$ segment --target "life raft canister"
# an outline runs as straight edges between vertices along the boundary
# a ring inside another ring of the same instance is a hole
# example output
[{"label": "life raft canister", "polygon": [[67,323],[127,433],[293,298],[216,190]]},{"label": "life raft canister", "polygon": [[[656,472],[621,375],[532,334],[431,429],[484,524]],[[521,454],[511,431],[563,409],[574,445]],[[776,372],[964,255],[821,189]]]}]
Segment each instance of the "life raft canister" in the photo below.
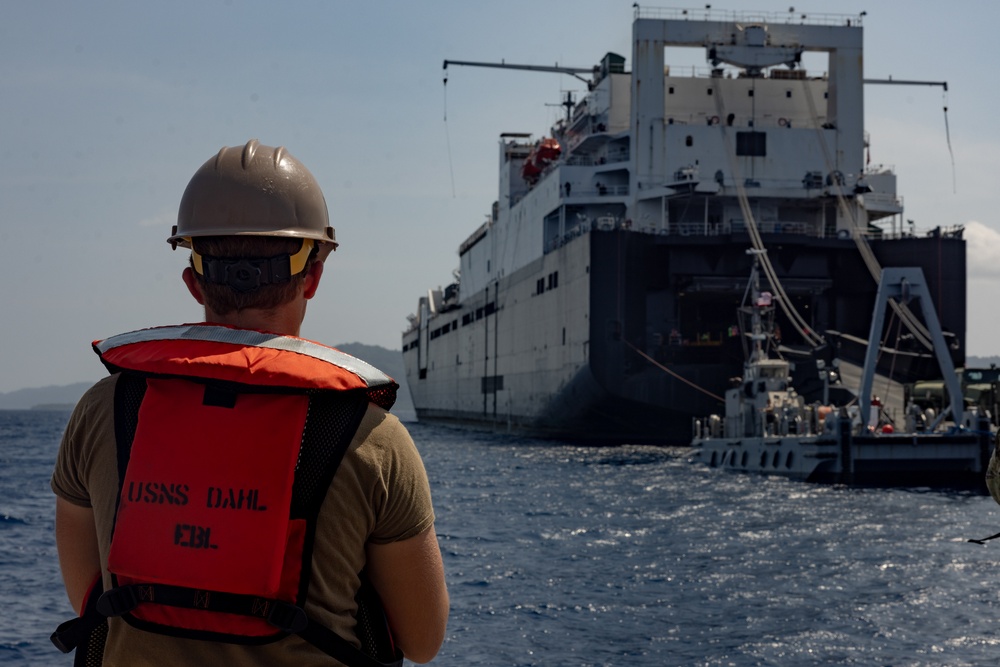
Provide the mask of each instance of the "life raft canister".
[{"label": "life raft canister", "polygon": [[134,424],[120,424],[119,405],[130,400],[116,397],[116,436],[119,441],[119,498],[108,561],[114,587],[102,595],[96,607],[104,616],[119,615],[135,627],[171,635],[237,643],[266,643],[297,633],[339,659],[345,658],[330,651],[331,633],[306,617],[303,609],[310,574],[312,537],[321,501],[370,401],[391,408],[397,386],[391,378],[351,355],[302,339],[216,325],[201,324],[147,329],[93,343],[95,349],[111,372],[123,372],[119,386],[139,386]]}]

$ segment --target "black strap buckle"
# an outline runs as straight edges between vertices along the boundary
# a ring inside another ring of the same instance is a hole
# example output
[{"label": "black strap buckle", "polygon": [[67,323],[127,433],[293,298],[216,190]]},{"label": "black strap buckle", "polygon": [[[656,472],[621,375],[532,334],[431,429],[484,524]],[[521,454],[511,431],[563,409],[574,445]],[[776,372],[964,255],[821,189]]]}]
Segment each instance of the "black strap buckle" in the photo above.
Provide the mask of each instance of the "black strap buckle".
[{"label": "black strap buckle", "polygon": [[109,590],[103,593],[98,600],[97,605],[97,611],[102,615],[108,617],[115,617],[120,616],[133,610],[139,605],[140,601],[139,597],[132,586],[124,586]]},{"label": "black strap buckle", "polygon": [[53,644],[63,653],[71,653],[83,641],[89,628],[84,627],[83,618],[74,618],[59,625],[49,638]]},{"label": "black strap buckle", "polygon": [[227,285],[239,292],[251,291],[263,285],[287,282],[291,279],[289,254],[265,258],[249,258],[239,259],[219,258],[211,256],[201,256],[205,279],[213,283]]},{"label": "black strap buckle", "polygon": [[273,600],[271,602],[271,609],[267,616],[267,621],[272,625],[286,633],[293,634],[297,634],[303,631],[307,627],[309,622],[304,610],[302,608],[290,603]]}]

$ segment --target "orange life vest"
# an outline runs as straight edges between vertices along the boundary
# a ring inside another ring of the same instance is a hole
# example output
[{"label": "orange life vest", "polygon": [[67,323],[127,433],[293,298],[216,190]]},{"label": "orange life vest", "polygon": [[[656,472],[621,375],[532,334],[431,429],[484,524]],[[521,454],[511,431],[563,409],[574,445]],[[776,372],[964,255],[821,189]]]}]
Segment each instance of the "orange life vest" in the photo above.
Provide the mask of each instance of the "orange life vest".
[{"label": "orange life vest", "polygon": [[104,616],[122,616],[130,625],[159,633],[234,643],[268,643],[295,632],[345,662],[327,643],[342,651],[346,643],[305,616],[303,609],[310,574],[313,537],[320,503],[370,401],[391,408],[398,385],[392,379],[359,359],[305,339],[208,324],[143,329],[93,343],[107,369],[121,373],[116,390],[116,432],[119,466],[119,495],[108,561],[114,587],[100,596],[95,608]]}]

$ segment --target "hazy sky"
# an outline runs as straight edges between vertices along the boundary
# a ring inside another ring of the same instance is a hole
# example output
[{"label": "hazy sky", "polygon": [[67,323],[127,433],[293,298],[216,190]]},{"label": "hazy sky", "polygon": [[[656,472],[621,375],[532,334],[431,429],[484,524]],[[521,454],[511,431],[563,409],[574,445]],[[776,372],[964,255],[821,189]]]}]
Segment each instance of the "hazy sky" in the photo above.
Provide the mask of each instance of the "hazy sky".
[{"label": "hazy sky", "polygon": [[[632,0],[381,2],[122,1],[64,2],[0,2],[0,329],[0,391],[99,379],[104,373],[89,342],[126,330],[201,319],[179,278],[188,255],[165,244],[182,191],[193,172],[223,145],[241,145],[250,138],[285,147],[308,166],[323,187],[341,247],[328,264],[320,294],[312,303],[302,335],[332,344],[357,341],[398,348],[407,317],[427,289],[450,283],[459,244],[482,221],[496,196],[497,139],[504,130],[542,135],[561,112],[555,105],[567,89],[580,91],[583,85],[569,76],[465,67],[450,68],[447,87],[442,84],[444,59],[592,67],[609,50],[631,59]],[[946,81],[954,172],[946,140],[942,90],[934,87],[867,86],[866,111],[872,162],[895,166],[907,214],[920,229],[963,224],[969,241],[969,355],[1000,354],[1000,310],[992,299],[1000,278],[1000,226],[996,199],[1000,145],[998,83],[1000,2],[881,1],[837,6],[845,14],[868,12],[864,20],[866,77]],[[713,7],[787,12],[791,3],[747,0]],[[796,12],[829,11],[828,1],[794,2]]]}]

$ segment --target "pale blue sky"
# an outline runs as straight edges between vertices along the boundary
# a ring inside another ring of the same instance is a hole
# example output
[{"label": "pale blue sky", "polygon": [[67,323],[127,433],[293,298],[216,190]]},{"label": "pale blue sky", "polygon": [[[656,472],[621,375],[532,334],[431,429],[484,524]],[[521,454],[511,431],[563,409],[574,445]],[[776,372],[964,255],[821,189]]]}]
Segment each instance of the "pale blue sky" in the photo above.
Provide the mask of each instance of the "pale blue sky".
[{"label": "pale blue sky", "polygon": [[[483,219],[496,195],[496,139],[504,130],[544,134],[557,115],[561,91],[582,88],[574,78],[551,74],[454,67],[444,93],[443,59],[592,66],[609,50],[630,58],[631,0],[387,2],[256,2],[243,0],[183,2],[8,2],[0,3],[0,327],[0,391],[97,379],[104,374],[88,343],[125,330],[201,318],[179,279],[187,255],[165,244],[183,188],[196,168],[224,145],[238,145],[250,138],[285,146],[311,169],[324,189],[341,248],[328,264],[322,291],[311,307],[302,335],[332,344],[358,341],[398,348],[407,316],[427,289],[449,283],[459,244]],[[1000,354],[1000,318],[991,298],[1000,279],[1000,225],[995,197],[1000,133],[997,122],[1000,4],[984,0],[881,2],[838,5],[838,12],[865,16],[866,77],[949,81],[948,104],[957,191],[953,191],[940,88],[869,85],[865,108],[874,161],[895,166],[907,213],[921,228],[966,223],[970,242],[969,354]],[[831,11],[829,1],[714,3],[716,9]]]}]

